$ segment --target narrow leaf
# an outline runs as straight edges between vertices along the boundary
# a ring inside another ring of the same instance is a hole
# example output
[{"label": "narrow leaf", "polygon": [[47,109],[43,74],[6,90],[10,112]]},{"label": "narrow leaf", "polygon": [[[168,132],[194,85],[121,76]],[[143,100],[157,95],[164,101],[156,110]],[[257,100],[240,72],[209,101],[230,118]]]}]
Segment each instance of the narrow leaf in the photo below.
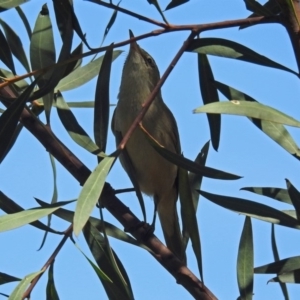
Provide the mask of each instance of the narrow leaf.
[{"label": "narrow leaf", "polygon": [[122,299],[133,299],[133,297],[129,279],[125,270],[121,262],[113,251],[109,246],[106,241],[88,221],[83,230],[84,236],[91,251],[98,265],[103,272],[111,279],[113,283],[109,281],[105,280],[101,280],[109,299],[115,300]]},{"label": "narrow leaf", "polygon": [[271,107],[261,104],[257,102],[241,101],[237,100],[232,100],[228,102],[216,102],[205,105],[194,110],[194,113],[206,113],[221,114],[221,113],[225,114],[246,116],[251,118],[260,119],[272,122],[277,123],[283,124],[296,127],[300,127],[300,122],[293,118]]},{"label": "narrow leaf", "polygon": [[52,94],[54,89],[63,77],[65,73],[66,67],[67,69],[67,64],[62,64],[66,60],[70,58],[73,38],[73,34],[72,23],[71,15],[67,15],[64,25],[64,31],[62,35],[62,42],[63,42],[59,56],[57,62],[57,67],[53,69],[53,70],[49,79],[43,87],[36,91],[32,97],[32,100],[42,97],[48,94]]},{"label": "narrow leaf", "polygon": [[[275,232],[275,228],[274,224],[272,224],[271,231],[271,240],[272,250],[274,258],[274,261],[278,261],[280,260],[276,243]],[[279,284],[283,294],[285,300],[289,300],[289,297],[287,287],[285,283],[280,282]]]},{"label": "narrow leaf", "polygon": [[32,33],[31,28],[29,22],[26,16],[20,6],[18,6],[14,8],[16,9],[16,10],[23,23],[26,30],[27,34],[29,38],[30,41]]},{"label": "narrow leaf", "polygon": [[0,52],[0,59],[15,75],[16,73],[12,56],[11,50],[7,41],[2,31],[0,29],[0,45],[1,43]]},{"label": "narrow leaf", "polygon": [[77,248],[82,253],[89,263],[94,270],[101,282],[103,281],[101,280],[105,281],[109,281],[107,282],[113,283],[111,279],[99,268],[98,267],[93,261],[89,259],[79,247],[79,246],[75,244]]},{"label": "narrow leaf", "polygon": [[168,24],[168,22],[163,13],[161,9],[158,1],[156,0],[147,0],[149,4],[153,4],[159,13],[166,24]]},{"label": "narrow leaf", "polygon": [[108,131],[109,123],[109,102],[110,104],[109,95],[109,88],[111,67],[112,61],[113,49],[111,45],[106,52],[104,56],[100,71],[97,82],[95,95],[94,122],[94,135],[96,144],[102,152],[106,152],[106,147]]},{"label": "narrow leaf", "polygon": [[[38,70],[54,64],[56,60],[55,56],[55,50],[54,39],[51,21],[49,15],[49,11],[47,5],[48,4],[44,4],[41,11],[38,16],[36,21],[31,39],[30,46],[30,57],[31,65],[33,70]],[[47,123],[50,124],[50,113],[52,105],[53,97],[53,91],[50,91],[50,94],[44,95],[43,99]],[[40,89],[44,88],[48,83],[49,80],[53,73],[53,69],[40,76],[41,78],[38,84]]]},{"label": "narrow leaf", "polygon": [[300,269],[293,271],[278,275],[278,276],[268,281],[271,282],[288,283],[300,283]]},{"label": "narrow leaf", "polygon": [[[115,9],[113,12],[111,17],[105,29],[103,37],[101,44],[102,45],[109,31],[115,22],[117,15],[118,11]],[[120,0],[117,5],[118,7],[119,5],[121,1],[122,0]]]},{"label": "narrow leaf", "polygon": [[[293,155],[300,158],[300,151],[298,146],[284,126],[280,124],[263,120],[249,118],[249,120],[272,139],[287,151]],[[248,95],[231,87],[219,82],[215,81],[215,84],[220,91],[229,99],[234,99],[242,101],[244,100],[247,101],[258,102]]]},{"label": "narrow leaf", "polygon": [[211,168],[202,166],[190,160],[172,152],[160,145],[142,128],[145,133],[145,135],[150,143],[158,153],[164,157],[164,158],[178,166],[193,173],[198,174],[202,176],[215,179],[230,180],[240,179],[242,177]]},{"label": "narrow leaf", "polygon": [[34,88],[37,81],[34,81],[18,98],[14,100],[10,106],[6,109],[0,117],[0,141],[1,139],[0,148],[0,161],[6,153],[7,149],[12,141],[13,134],[16,128],[23,109],[25,106],[25,104]]},{"label": "narrow leaf", "polygon": [[7,40],[8,43],[12,53],[20,62],[28,73],[30,72],[30,67],[24,50],[21,39],[19,37],[15,32],[4,20],[0,19],[0,23],[4,30]]},{"label": "narrow leaf", "polygon": [[49,266],[48,276],[48,280],[46,288],[46,299],[49,300],[59,300],[59,297],[55,286],[54,279],[54,273],[53,271],[54,267],[54,263],[51,263],[50,268]]},{"label": "narrow leaf", "polygon": [[218,38],[202,38],[193,40],[189,45],[186,51],[196,52],[202,54],[212,55],[229,58],[240,60],[253,63],[264,66],[275,68],[289,72],[298,76],[298,73],[282,65],[271,60],[265,56],[261,55],[254,51],[238,43],[229,40]]},{"label": "narrow leaf", "polygon": [[22,297],[27,287],[34,278],[40,274],[44,272],[45,271],[39,271],[30,274],[24,277],[21,281],[13,291],[9,297],[8,300],[17,300],[22,299]]},{"label": "narrow leaf", "polygon": [[116,157],[105,157],[98,165],[86,181],[79,195],[75,211],[74,220],[74,233],[78,236],[83,227],[86,223],[101,194],[105,181],[107,175],[110,170],[110,168],[114,161]]},{"label": "narrow leaf", "polygon": [[168,10],[181,5],[188,2],[190,0],[172,0],[167,6],[165,10]]},{"label": "narrow leaf", "polygon": [[192,243],[192,247],[196,258],[199,271],[202,281],[204,281],[203,272],[202,257],[200,237],[199,229],[196,216],[196,211],[194,205],[187,171],[179,167],[179,192],[181,207],[181,212],[182,220],[184,231],[187,231]]},{"label": "narrow leaf", "polygon": [[[19,212],[24,211],[24,209],[0,191],[0,207],[5,213],[10,214]],[[39,221],[35,221],[29,224],[41,230],[42,230],[60,234],[61,233],[43,224],[43,223]]]},{"label": "narrow leaf", "polygon": [[56,104],[58,115],[62,123],[72,139],[79,145],[88,151],[95,154],[100,152],[98,147],[97,146],[88,135],[78,122],[72,112],[69,108],[67,103],[65,102],[63,97],[62,95],[58,90],[56,98]]},{"label": "narrow leaf", "polygon": [[297,218],[299,221],[300,213],[300,194],[298,190],[294,187],[288,179],[286,179],[287,189],[288,187],[288,193],[292,202],[293,206],[294,206],[297,213]]},{"label": "narrow leaf", "polygon": [[261,4],[255,0],[244,0],[245,4],[246,4],[246,8],[250,11],[254,12],[256,15],[261,16],[271,16],[272,14],[268,9]]},{"label": "narrow leaf", "polygon": [[[143,216],[144,223],[145,222],[147,221],[146,211],[143,196],[140,189],[140,186],[136,177],[136,174],[134,170],[133,164],[129,155],[126,149],[127,148],[124,148],[121,154],[119,154],[123,156],[123,160],[126,166],[127,173],[132,183],[138,200],[140,205]],[[115,131],[114,133],[116,140],[116,145],[120,144],[123,138],[122,133],[118,131]],[[112,124],[114,124],[114,114],[113,117]]]},{"label": "narrow leaf", "polygon": [[[79,68],[78,68],[62,79],[56,87],[56,90],[65,91],[69,90],[74,89],[84,84],[92,79],[99,74],[100,69],[103,61],[104,56],[102,56]],[[117,51],[113,51],[113,56],[112,60],[113,60],[119,56],[122,52],[123,51],[115,50]]]},{"label": "narrow leaf", "polygon": [[15,129],[12,135],[9,143],[5,151],[0,158],[0,165],[4,159],[7,155],[14,145],[20,133],[23,128],[23,124],[19,123]]},{"label": "narrow leaf", "polygon": [[10,275],[5,273],[0,272],[0,285],[16,281],[21,281],[21,279]]},{"label": "narrow leaf", "polygon": [[1,0],[0,3],[0,12],[2,12],[8,9],[13,8],[29,1],[30,0]]},{"label": "narrow leaf", "polygon": [[[208,58],[205,54],[198,54],[198,72],[200,88],[201,93],[204,105],[205,104],[219,101],[218,92],[214,84],[214,79],[211,67],[210,66]],[[221,127],[221,116],[216,114],[207,114],[209,125],[212,144],[214,149],[217,151],[219,146]]]},{"label": "narrow leaf", "polygon": [[[57,183],[57,173],[56,169],[55,158],[49,152],[49,156],[51,164],[52,171],[53,177],[53,192],[51,202],[51,204],[53,204],[57,203],[58,198]],[[48,231],[45,232],[40,248],[39,249],[39,250],[42,249],[47,237]],[[47,226],[50,227],[51,225],[51,223],[52,215],[48,215]]]},{"label": "narrow leaf", "polygon": [[[199,198],[199,194],[197,190],[199,190],[201,187],[203,176],[193,173],[189,173],[189,183],[191,188],[194,206],[196,211],[197,209]],[[196,163],[202,166],[205,166],[209,150],[209,140],[202,148],[195,160]]]},{"label": "narrow leaf", "polygon": [[223,207],[246,215],[252,217],[268,222],[276,224],[293,228],[300,229],[300,224],[298,220],[280,211],[266,205],[251,201],[243,199],[223,196],[202,191],[199,191],[200,194],[210,201]]},{"label": "narrow leaf", "polygon": [[[119,240],[137,246],[141,247],[149,251],[149,249],[141,243],[137,241],[129,235],[127,234],[122,230],[118,228],[112,224],[104,221],[104,222],[94,217],[90,216],[88,220],[98,231],[103,232],[105,228],[105,230],[106,234]],[[62,219],[67,221],[71,223],[73,222],[74,214],[74,212],[66,209],[61,208],[56,211],[53,214]],[[50,205],[49,204],[38,199],[35,200],[43,207],[47,207]]]},{"label": "narrow leaf", "polygon": [[25,225],[42,218],[52,213],[60,207],[58,205],[57,207],[47,208],[37,208],[23,211],[6,215],[4,215],[0,216],[0,232],[2,232],[14,229]]},{"label": "narrow leaf", "polygon": [[[82,60],[82,58],[79,59],[74,61],[66,65],[65,72],[62,77],[63,78],[67,76],[76,69],[81,66]],[[70,56],[70,58],[75,57],[82,54],[83,50],[83,45],[81,42],[72,52]]]},{"label": "narrow leaf", "polygon": [[[279,14],[281,12],[281,8],[280,7],[278,4],[277,0],[269,0],[269,1],[262,5],[264,10],[265,11],[260,11],[260,13],[266,14],[270,16],[274,16]],[[240,26],[239,29],[243,29],[251,26],[256,24],[250,24],[248,25]],[[254,13],[247,17],[250,18],[258,16],[260,14]]]},{"label": "narrow leaf", "polygon": [[254,262],[253,245],[253,236],[252,231],[251,218],[246,217],[240,241],[237,262],[237,278],[240,295],[241,299],[246,300],[251,300],[253,293],[253,266]]},{"label": "narrow leaf", "polygon": [[291,257],[278,261],[274,262],[258,267],[254,268],[254,272],[257,274],[281,274],[290,272],[295,270],[300,269],[300,256],[293,256],[295,257]]},{"label": "narrow leaf", "polygon": [[292,202],[290,198],[287,190],[285,189],[270,187],[243,187],[245,188],[241,188],[241,190],[245,190],[251,192],[264,196],[283,202],[290,204],[292,204]]}]

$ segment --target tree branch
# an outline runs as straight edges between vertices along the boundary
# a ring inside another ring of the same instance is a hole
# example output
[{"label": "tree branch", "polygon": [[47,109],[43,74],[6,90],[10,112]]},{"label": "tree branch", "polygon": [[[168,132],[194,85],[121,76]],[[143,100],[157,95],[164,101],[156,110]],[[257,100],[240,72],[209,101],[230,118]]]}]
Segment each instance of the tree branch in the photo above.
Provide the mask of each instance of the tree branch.
[{"label": "tree branch", "polygon": [[[142,222],[115,196],[114,191],[108,183],[105,183],[100,199],[102,205],[123,225],[125,229],[133,235],[138,241],[142,241],[146,246],[152,250],[152,254],[157,261],[175,278],[177,282],[187,289],[195,299],[204,300],[214,300],[218,299],[213,294],[186,266],[165,246],[161,242],[154,234],[149,234],[150,231],[148,223],[141,226]],[[39,120],[28,110],[24,108],[20,120],[22,123],[57,160],[75,177],[82,186],[92,172],[56,137],[49,127],[45,125]],[[9,86],[0,89],[0,95],[8,98],[12,97],[13,92]],[[50,258],[44,266],[49,266],[58,252]],[[35,285],[40,277],[37,278]]]}]

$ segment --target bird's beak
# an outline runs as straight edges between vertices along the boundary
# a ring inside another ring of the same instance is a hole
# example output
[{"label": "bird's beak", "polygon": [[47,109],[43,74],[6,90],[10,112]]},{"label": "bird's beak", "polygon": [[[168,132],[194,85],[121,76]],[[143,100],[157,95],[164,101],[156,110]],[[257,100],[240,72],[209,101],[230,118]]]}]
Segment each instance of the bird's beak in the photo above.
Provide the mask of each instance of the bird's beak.
[{"label": "bird's beak", "polygon": [[[130,44],[130,51],[136,51],[140,52],[140,49],[137,43],[135,42],[137,41],[132,41]],[[129,34],[130,38],[134,38],[134,36],[131,30],[129,30]]]}]

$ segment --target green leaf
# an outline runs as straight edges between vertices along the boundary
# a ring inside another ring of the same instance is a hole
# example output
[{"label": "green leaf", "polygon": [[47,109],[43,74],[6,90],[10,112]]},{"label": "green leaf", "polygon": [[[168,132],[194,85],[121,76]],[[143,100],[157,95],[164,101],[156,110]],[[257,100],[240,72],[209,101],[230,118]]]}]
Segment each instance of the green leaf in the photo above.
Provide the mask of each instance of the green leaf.
[{"label": "green leaf", "polygon": [[6,149],[2,156],[1,158],[0,156],[0,165],[4,159],[7,155],[14,145],[20,133],[23,128],[23,124],[19,123],[15,129],[11,137],[9,144],[8,144]]},{"label": "green leaf", "polygon": [[47,208],[37,208],[26,210],[19,212],[0,216],[0,232],[2,232],[14,229],[25,225],[42,218],[52,213],[60,207],[61,206],[55,206],[57,207]]},{"label": "green leaf", "polygon": [[[137,180],[135,171],[134,170],[133,164],[125,146],[121,154],[123,157],[124,162],[126,165],[127,173],[132,183],[141,208],[142,213],[144,222],[148,221],[147,220],[146,211],[143,196],[140,189],[140,186]],[[115,131],[114,133],[116,141],[116,145],[120,144],[123,138],[122,133],[118,131]],[[114,122],[114,114],[113,116],[112,125]]]},{"label": "green leaf", "polygon": [[[109,31],[115,22],[117,16],[118,10],[115,9],[113,12],[111,17],[105,29],[105,30],[101,44],[102,45]],[[117,5],[118,7],[119,5],[121,1],[122,0],[120,0]]]},{"label": "green leaf", "polygon": [[97,266],[93,261],[89,259],[79,247],[80,246],[76,245],[77,249],[82,253],[89,263],[94,270],[101,282],[103,281],[107,281],[111,283],[113,283],[111,279],[99,268]]},{"label": "green leaf", "polygon": [[[77,88],[78,87],[85,84],[99,74],[100,69],[103,61],[104,56],[102,56],[81,67],[76,69],[67,76],[62,79],[56,87],[55,89],[61,91],[65,91]],[[112,60],[116,59],[122,52],[123,51],[117,50],[113,52],[113,56]]]},{"label": "green leaf", "polygon": [[241,299],[246,300],[251,300],[253,293],[253,266],[254,262],[253,245],[253,236],[252,231],[251,218],[246,217],[240,241],[238,253],[237,264],[237,277],[239,290]]},{"label": "green leaf", "polygon": [[[37,18],[31,38],[30,47],[30,57],[31,65],[33,70],[39,70],[54,64],[56,60],[55,56],[55,50],[54,39],[51,21],[49,15],[49,11],[46,3],[42,7],[42,9]],[[50,124],[50,113],[52,105],[53,97],[53,91],[49,91],[49,94],[44,95],[43,99],[47,123]],[[41,89],[48,85],[50,79],[54,71],[51,69],[42,75],[38,83],[40,89]]]},{"label": "green leaf", "polygon": [[78,122],[72,112],[69,108],[62,95],[58,90],[56,98],[56,104],[58,115],[62,123],[72,139],[79,145],[88,151],[95,154],[100,152],[99,148],[97,146],[88,135]]},{"label": "green leaf", "polygon": [[[61,31],[62,41],[62,45],[58,60],[57,61],[57,66],[53,70],[49,79],[43,87],[36,91],[32,97],[31,96],[32,100],[40,98],[48,94],[52,94],[54,89],[63,77],[67,68],[67,64],[63,64],[66,60],[70,58],[73,38],[72,19],[70,14],[67,14],[64,23],[64,28],[62,33]],[[54,1],[54,5],[55,3],[58,1]],[[63,1],[66,2],[68,1]]]},{"label": "green leaf", "polygon": [[287,189],[288,187],[288,193],[290,197],[292,203],[295,208],[297,214],[297,218],[299,221],[300,213],[300,194],[298,190],[294,187],[288,179],[286,179]]},{"label": "green leaf", "polygon": [[255,0],[244,0],[245,4],[246,4],[246,8],[250,11],[254,12],[256,15],[261,16],[272,16],[273,14],[264,6]]},{"label": "green leaf", "polygon": [[203,282],[204,280],[203,274],[202,255],[200,237],[199,229],[197,220],[196,216],[196,212],[193,201],[192,194],[187,171],[179,167],[179,181],[178,179],[180,201],[181,205],[181,213],[184,232],[186,231],[191,240],[193,249],[197,262],[200,275]]},{"label": "green leaf", "polygon": [[53,271],[54,267],[54,263],[51,263],[50,268],[49,266],[48,276],[48,280],[46,290],[46,299],[49,300],[59,300],[59,297],[55,286],[54,279]]},{"label": "green leaf", "polygon": [[[58,198],[57,183],[57,174],[55,162],[55,158],[49,152],[49,156],[51,164],[52,171],[53,177],[53,192],[51,202],[51,204],[53,204],[57,203]],[[42,249],[47,237],[48,231],[45,232],[40,248],[39,249],[39,250]],[[50,227],[51,225],[51,223],[52,215],[49,215],[48,218],[47,222],[47,226]]]},{"label": "green leaf", "polygon": [[78,199],[75,211],[74,220],[74,233],[78,236],[83,227],[86,223],[101,194],[105,181],[107,175],[116,157],[105,157],[98,165],[88,178],[84,184],[79,196]]},{"label": "green leaf", "polygon": [[21,39],[19,37],[15,32],[4,20],[0,19],[0,23],[4,30],[7,40],[8,43],[12,53],[20,62],[28,73],[31,71],[22,43]]},{"label": "green leaf", "polygon": [[189,0],[172,0],[167,6],[165,10],[168,10],[181,5],[185,3],[189,2]]},{"label": "green leaf", "polygon": [[23,23],[26,30],[27,34],[29,38],[30,41],[31,39],[31,37],[32,33],[30,25],[28,20],[26,16],[20,6],[18,6],[14,8],[16,9],[16,10]]},{"label": "green leaf", "polygon": [[288,283],[300,283],[300,269],[293,271],[278,275],[278,276],[268,281],[271,282]]},{"label": "green leaf", "polygon": [[2,12],[8,9],[13,8],[29,1],[30,0],[1,0],[0,3],[0,12]]},{"label": "green leaf", "polygon": [[259,219],[264,221],[276,224],[293,228],[300,229],[300,224],[297,219],[294,218],[285,213],[282,212],[266,205],[251,201],[243,199],[223,196],[202,191],[198,192],[207,199],[214,203],[223,207],[245,215]]},{"label": "green leaf", "polygon": [[[112,224],[104,221],[104,222],[94,217],[90,216],[88,220],[98,231],[103,232],[104,232],[104,228],[106,233],[106,234],[123,242],[124,242],[143,248],[148,251],[150,251],[149,249],[140,242],[139,242],[123,231]],[[74,214],[74,212],[66,209],[61,208],[57,210],[53,213],[53,214],[62,219],[67,221],[71,223],[73,222]],[[35,199],[38,203],[40,205],[43,207],[47,207],[50,205],[49,204],[38,199]]]},{"label": "green leaf", "polygon": [[109,246],[106,239],[102,236],[99,233],[88,221],[86,225],[83,229],[84,236],[89,247],[95,259],[97,264],[100,268],[112,281],[112,284],[110,281],[101,279],[101,281],[105,289],[109,299],[113,300],[126,299],[134,299],[132,292],[129,279],[125,270],[121,262],[113,251]]},{"label": "green leaf", "polygon": [[[205,54],[198,54],[198,72],[200,88],[201,94],[203,99],[203,103],[206,104],[219,101],[218,92],[214,84],[214,76],[207,57]],[[214,114],[207,114],[209,125],[212,144],[214,149],[217,151],[219,146],[221,126],[221,116]]]},{"label": "green leaf", "polygon": [[41,271],[35,272],[28,275],[23,278],[19,284],[18,284],[9,297],[8,300],[21,300],[25,291],[27,287],[35,277],[44,272],[42,269]]},{"label": "green leaf", "polygon": [[10,106],[6,109],[0,117],[0,141],[1,139],[0,148],[0,161],[2,160],[11,142],[12,142],[13,134],[15,132],[19,119],[27,101],[34,87],[35,87],[36,81],[34,81],[18,98],[14,100]]},{"label": "green leaf", "polygon": [[[12,200],[5,195],[5,194],[0,191],[0,208],[5,212],[8,214],[24,211],[24,209]],[[41,230],[48,231],[52,233],[61,234],[62,232],[57,231],[43,224],[43,223],[39,221],[35,221],[29,224]]]},{"label": "green leaf", "polygon": [[89,49],[91,49],[91,48],[88,44],[82,31],[74,10],[73,5],[71,1],[65,1],[55,0],[53,1],[55,14],[58,27],[59,28],[62,39],[64,39],[65,35],[67,34],[68,28],[69,27],[67,23],[71,21],[72,28]]},{"label": "green leaf", "polygon": [[60,208],[62,206],[71,203],[70,201],[65,201],[67,202],[60,202],[53,204],[49,205],[48,208],[39,208],[39,207],[21,211],[21,212],[14,213],[6,215],[0,216],[0,232],[11,230],[28,224],[32,222],[42,218],[52,213],[56,210]]},{"label": "green leaf", "polygon": [[190,160],[172,152],[161,146],[149,135],[145,132],[144,133],[150,143],[159,154],[169,161],[180,167],[193,173],[198,174],[202,176],[215,179],[230,180],[240,179],[242,177],[215,169],[203,166],[200,165]]},{"label": "green leaf", "polygon": [[7,41],[2,31],[0,29],[0,45],[1,43],[0,52],[0,59],[15,75],[16,73],[12,56],[11,50]]},{"label": "green leaf", "polygon": [[271,60],[265,56],[261,55],[254,51],[238,43],[229,40],[218,38],[202,38],[193,40],[189,45],[186,51],[195,52],[202,54],[212,55],[229,58],[240,60],[260,65],[274,68],[282,70],[289,72],[298,76],[298,73],[282,65]]},{"label": "green leaf", "polygon": [[[274,224],[272,224],[271,231],[271,240],[272,250],[275,262],[280,260],[277,248],[275,234],[275,228]],[[279,284],[280,286],[285,300],[289,300],[289,297],[287,287],[285,283],[280,282]]]},{"label": "green leaf", "polygon": [[[191,188],[194,206],[196,211],[197,209],[199,198],[199,194],[197,190],[199,190],[201,187],[203,176],[193,173],[189,173],[189,183]],[[209,150],[209,140],[202,148],[200,152],[197,156],[195,160],[196,163],[202,166],[205,166]]]},{"label": "green leaf", "polygon": [[106,52],[104,56],[97,82],[96,87],[95,97],[94,120],[94,135],[96,144],[100,149],[100,151],[105,152],[106,150],[107,137],[108,133],[109,121],[109,102],[110,104],[109,95],[109,90],[110,76],[112,60],[113,49],[111,45]]},{"label": "green leaf", "polygon": [[245,188],[241,188],[241,190],[245,190],[251,192],[264,196],[283,202],[290,204],[292,204],[292,202],[290,198],[287,190],[285,189],[270,187],[243,187]]},{"label": "green leaf", "polygon": [[166,24],[168,24],[168,22],[165,17],[161,9],[158,1],[156,0],[147,0],[149,4],[153,4],[159,13]]},{"label": "green leaf", "polygon": [[194,110],[194,113],[206,113],[221,114],[221,113],[225,114],[246,116],[251,118],[260,119],[272,122],[277,123],[283,124],[296,127],[300,127],[300,122],[293,118],[271,107],[261,104],[257,102],[241,101],[237,100],[232,100],[228,102],[216,102],[205,105]]},{"label": "green leaf", "polygon": [[[82,58],[80,58],[76,60],[67,64],[66,67],[65,72],[62,77],[63,78],[67,76],[76,69],[81,66],[82,60]],[[81,55],[82,55],[83,49],[83,45],[81,42],[72,52],[70,56],[70,58],[75,57]]]},{"label": "green leaf", "polygon": [[5,273],[0,272],[0,285],[16,281],[21,281],[21,279],[7,274]]},{"label": "green leaf", "polygon": [[[267,13],[268,15],[273,16],[278,15],[281,11],[281,9],[279,5],[278,4],[277,0],[269,0],[264,4],[262,5],[263,9],[263,11],[257,8],[258,14],[257,13],[253,13],[249,16],[247,17],[250,18],[255,17],[261,15],[263,12],[263,14]],[[240,26],[239,29],[243,29],[257,24],[250,24],[248,25]]]},{"label": "green leaf", "polygon": [[286,273],[300,269],[300,256],[293,256],[295,257],[291,257],[278,261],[274,262],[258,267],[254,268],[254,272],[257,274],[282,274]]},{"label": "green leaf", "polygon": [[[299,148],[289,133],[283,125],[268,121],[249,118],[249,120],[272,139],[287,151],[296,157],[300,157],[300,152]],[[229,99],[234,99],[242,101],[244,100],[247,101],[258,102],[248,95],[241,92],[231,87],[219,82],[215,81],[215,84],[220,91]]]}]

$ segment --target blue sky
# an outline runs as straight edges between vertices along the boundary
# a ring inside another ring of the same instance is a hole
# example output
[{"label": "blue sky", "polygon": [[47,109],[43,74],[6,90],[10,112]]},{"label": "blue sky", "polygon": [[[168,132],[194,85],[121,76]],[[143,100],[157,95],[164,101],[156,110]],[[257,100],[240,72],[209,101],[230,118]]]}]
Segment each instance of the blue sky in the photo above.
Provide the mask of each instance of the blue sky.
[{"label": "blue sky", "polygon": [[[262,133],[245,118],[233,116],[222,116],[222,131],[219,151],[215,152],[211,147],[207,162],[208,166],[243,176],[239,181],[225,181],[204,179],[202,189],[209,192],[253,200],[281,209],[290,209],[286,205],[239,190],[246,186],[271,186],[285,188],[285,178],[289,179],[296,187],[300,188],[298,167],[299,162]],[[238,246],[245,216],[223,209],[201,197],[197,214],[202,244],[205,284],[221,299],[236,299],[238,295],[236,276],[236,261]],[[49,155],[30,133],[24,129],[13,149],[0,166],[0,190],[25,208],[36,207],[34,197],[51,202],[53,183]],[[294,75],[282,71],[218,57],[209,57],[215,79],[247,93],[261,103],[271,106],[299,120],[298,106],[299,82]],[[202,147],[210,138],[206,115],[192,114],[192,110],[203,104],[198,83],[197,59],[195,54],[185,53],[162,88],[163,98],[172,111],[177,121],[184,155],[193,160]],[[136,299],[191,299],[191,297],[146,251],[111,239],[111,244],[128,272]],[[40,269],[62,237],[49,235],[43,250],[38,251],[43,233],[30,226],[25,226],[14,231],[1,233],[0,238],[2,249],[0,260],[0,271],[16,276],[21,277]],[[105,299],[105,293],[92,269],[78,250],[69,241],[59,254],[55,262],[55,282],[61,299]],[[262,25],[242,30],[236,28],[205,32],[202,36],[226,38],[240,43],[294,70],[296,65],[290,43],[284,28],[279,25]],[[207,23],[247,17],[249,13],[241,0],[222,1],[218,0],[193,1],[165,13],[170,23],[181,24]],[[76,0],[74,4],[77,16],[91,46],[96,47],[100,45],[105,27],[112,12],[107,9],[85,1]],[[142,47],[153,56],[162,74],[188,35],[188,32],[176,32],[138,42]],[[253,220],[255,267],[273,261],[270,240],[271,224]],[[136,36],[157,29],[153,25],[119,14],[116,22],[104,44],[126,40],[130,28]],[[73,142],[61,124],[54,109],[51,116],[51,121],[55,134],[92,170],[96,167],[96,159]],[[296,244],[299,233],[295,230],[277,226],[276,234],[280,258],[298,255]],[[59,200],[77,199],[81,186],[57,163]],[[254,285],[255,299],[283,299],[278,284],[266,283],[272,276],[256,275]],[[113,64],[110,89],[111,103],[116,103],[122,68],[128,51],[128,46],[121,48],[125,51]],[[67,101],[93,100],[96,79],[85,86],[62,94]],[[122,6],[154,19],[161,20],[155,8],[144,1],[127,1],[121,2]],[[1,13],[1,17],[19,33],[27,53],[29,48],[29,42],[18,16],[14,10]],[[118,162],[106,179],[115,188],[126,188],[132,185]],[[93,119],[92,109],[72,109],[78,120],[92,137]],[[44,1],[31,1],[21,6],[33,27]],[[141,219],[141,212],[134,194],[119,196]],[[45,287],[47,278],[46,273],[33,292],[32,299],[45,299]],[[188,251],[188,266],[197,274],[197,266],[190,245]],[[288,285],[291,299],[296,299],[300,289],[295,285]],[[77,240],[81,249],[92,258],[81,234]],[[53,228],[66,229],[68,224],[54,218]],[[115,151],[114,140],[110,131],[107,153]],[[288,128],[296,142],[300,143],[299,129]],[[149,197],[145,197],[148,215],[153,212],[153,202]],[[16,284],[1,286],[0,292],[9,294]],[[120,226],[117,221],[104,210],[104,216],[107,221]],[[53,23],[55,22],[51,1],[47,1]],[[55,28],[57,49],[60,49],[60,42]],[[157,226],[156,234],[162,239],[162,230]],[[168,1],[161,1],[161,6],[165,7]],[[96,209],[92,215],[99,216]],[[19,67],[20,74],[26,72]]]}]

